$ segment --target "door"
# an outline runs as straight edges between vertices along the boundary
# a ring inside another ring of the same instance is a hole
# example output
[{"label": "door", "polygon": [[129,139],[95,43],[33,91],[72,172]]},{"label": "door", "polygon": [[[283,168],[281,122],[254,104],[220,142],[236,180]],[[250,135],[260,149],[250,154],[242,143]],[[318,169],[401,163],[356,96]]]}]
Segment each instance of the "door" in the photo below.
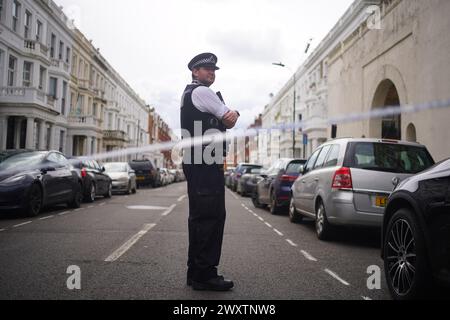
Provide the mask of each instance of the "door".
[{"label": "door", "polygon": [[315,151],[307,162],[303,176],[299,179],[295,185],[296,203],[296,208],[306,213],[313,213],[307,209],[311,206],[309,202],[312,202],[311,189],[310,185],[311,183],[313,170],[318,157],[320,153],[321,149]]},{"label": "door", "polygon": [[62,203],[70,200],[72,196],[72,192],[73,176],[66,158],[60,154],[55,152],[52,152],[47,156],[45,166],[50,167],[56,169],[53,171],[48,171],[45,175],[45,181],[47,189],[47,193],[49,202],[54,204],[58,203]]},{"label": "door", "polygon": [[280,161],[278,160],[267,171],[264,180],[259,183],[258,188],[259,195],[260,201],[261,203],[268,204],[270,203],[270,188],[274,179],[276,176],[278,172],[278,168],[280,165]]},{"label": "door", "polygon": [[321,149],[313,168],[311,173],[306,181],[305,190],[306,197],[305,202],[305,210],[311,214],[315,214],[315,201],[317,197],[320,183],[323,183],[325,178],[321,174],[324,164],[330,149],[331,149],[331,145],[327,145]]}]

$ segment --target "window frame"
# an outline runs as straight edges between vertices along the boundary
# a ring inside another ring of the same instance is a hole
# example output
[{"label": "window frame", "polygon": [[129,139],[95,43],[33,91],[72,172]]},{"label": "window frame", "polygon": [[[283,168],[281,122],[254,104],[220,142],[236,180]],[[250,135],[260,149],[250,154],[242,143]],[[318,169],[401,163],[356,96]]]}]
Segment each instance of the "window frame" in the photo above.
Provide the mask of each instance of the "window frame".
[{"label": "window frame", "polygon": [[[7,86],[9,87],[13,87],[16,85],[17,81],[16,77],[17,73],[18,58],[10,54],[9,56],[8,63],[8,67]],[[12,70],[11,67],[11,59],[14,59],[14,67]]]},{"label": "window frame", "polygon": [[21,13],[20,15],[21,9],[21,3],[16,0],[14,0],[13,3],[12,10],[13,8],[12,17],[12,30],[16,33],[20,32],[19,31],[18,28],[20,25],[20,19]]},{"label": "window frame", "polygon": [[26,10],[25,9],[24,20],[24,38],[26,39],[30,39],[30,35],[32,27],[32,14],[30,11]]},{"label": "window frame", "polygon": [[[33,63],[29,61],[24,61],[23,66],[23,81],[22,83],[23,87],[27,87],[28,88],[32,87],[33,83]],[[29,70],[26,70],[26,66],[28,65],[30,67]],[[29,79],[26,79],[26,75],[28,74]]]}]

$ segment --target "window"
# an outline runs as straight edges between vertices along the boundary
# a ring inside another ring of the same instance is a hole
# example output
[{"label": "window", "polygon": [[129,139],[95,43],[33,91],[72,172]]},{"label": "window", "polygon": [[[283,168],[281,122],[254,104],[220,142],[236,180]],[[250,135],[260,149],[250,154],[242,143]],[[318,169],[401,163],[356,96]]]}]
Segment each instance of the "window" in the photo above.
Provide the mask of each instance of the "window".
[{"label": "window", "polygon": [[308,161],[308,162],[305,169],[305,173],[310,172],[313,168],[321,150],[322,149],[320,149],[313,153],[313,154]]},{"label": "window", "polygon": [[98,117],[98,107],[97,103],[94,103],[93,106],[93,113],[94,117]]},{"label": "window", "polygon": [[69,47],[67,47],[66,50],[66,63],[68,64],[70,63],[70,59],[71,51]]},{"label": "window", "polygon": [[19,2],[15,1],[13,1],[12,14],[13,19],[12,20],[12,28],[14,32],[17,32],[18,26],[19,25],[20,9],[21,6]]},{"label": "window", "polygon": [[37,20],[36,33],[36,41],[38,41],[39,42],[42,38],[43,25],[41,21]]},{"label": "window", "polygon": [[59,60],[62,60],[63,59],[64,49],[64,44],[61,40],[60,42],[59,47],[59,57],[58,55]]},{"label": "window", "polygon": [[67,82],[63,81],[63,90],[61,102],[61,114],[64,115],[66,114],[66,104],[67,86]]},{"label": "window", "polygon": [[40,66],[39,79],[39,88],[40,90],[44,90],[45,86],[46,73],[46,69],[44,67]]},{"label": "window", "polygon": [[53,58],[55,57],[55,49],[56,41],[56,37],[53,33],[51,36],[51,44],[50,53],[50,57]]},{"label": "window", "polygon": [[324,147],[323,147],[321,152],[318,158],[317,159],[315,166],[314,164],[314,169],[317,169],[322,167],[324,163],[326,158],[327,158],[328,153],[332,146],[328,145]]},{"label": "window", "polygon": [[328,158],[325,163],[324,166],[325,167],[332,167],[337,166],[340,152],[340,146],[338,145],[333,145],[329,153]]},{"label": "window", "polygon": [[24,63],[23,74],[23,86],[26,87],[30,87],[32,84],[32,72],[33,64],[30,62],[25,61]]},{"label": "window", "polygon": [[3,11],[4,1],[2,0],[0,0],[0,21],[2,21]]},{"label": "window", "polygon": [[32,16],[30,12],[28,11],[25,12],[24,27],[24,37],[25,39],[29,39],[31,26],[31,20]]},{"label": "window", "polygon": [[0,74],[3,75],[4,73],[4,53],[1,49],[0,51]]},{"label": "window", "polygon": [[14,86],[16,81],[15,82],[17,64],[17,60],[15,57],[11,56],[9,57],[8,74],[8,80],[7,85],[11,87],[13,87]]},{"label": "window", "polygon": [[52,98],[57,99],[57,78],[51,77],[50,76],[49,89],[49,96],[54,97]]}]

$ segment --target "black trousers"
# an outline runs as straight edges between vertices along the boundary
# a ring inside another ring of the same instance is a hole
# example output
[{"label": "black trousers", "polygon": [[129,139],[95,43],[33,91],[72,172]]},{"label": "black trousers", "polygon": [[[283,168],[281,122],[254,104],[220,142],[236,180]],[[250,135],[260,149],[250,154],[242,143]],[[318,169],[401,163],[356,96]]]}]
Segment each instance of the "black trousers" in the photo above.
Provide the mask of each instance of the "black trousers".
[{"label": "black trousers", "polygon": [[196,281],[206,281],[217,276],[217,268],[220,261],[225,221],[226,217],[225,200],[225,188],[223,166],[217,165],[183,165],[183,169],[188,183],[189,207],[189,217],[188,221],[189,233],[188,272],[187,276]]}]

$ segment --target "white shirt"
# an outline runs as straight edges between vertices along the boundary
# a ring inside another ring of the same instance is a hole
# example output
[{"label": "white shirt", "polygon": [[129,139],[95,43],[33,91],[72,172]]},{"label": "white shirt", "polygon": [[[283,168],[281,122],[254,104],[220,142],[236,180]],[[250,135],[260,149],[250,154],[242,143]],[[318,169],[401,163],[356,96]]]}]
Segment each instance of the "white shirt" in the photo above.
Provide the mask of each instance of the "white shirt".
[{"label": "white shirt", "polygon": [[214,91],[208,87],[204,86],[197,87],[192,93],[192,101],[194,105],[199,111],[209,113],[214,115],[220,120],[222,120],[224,116],[230,109],[222,102]]}]

